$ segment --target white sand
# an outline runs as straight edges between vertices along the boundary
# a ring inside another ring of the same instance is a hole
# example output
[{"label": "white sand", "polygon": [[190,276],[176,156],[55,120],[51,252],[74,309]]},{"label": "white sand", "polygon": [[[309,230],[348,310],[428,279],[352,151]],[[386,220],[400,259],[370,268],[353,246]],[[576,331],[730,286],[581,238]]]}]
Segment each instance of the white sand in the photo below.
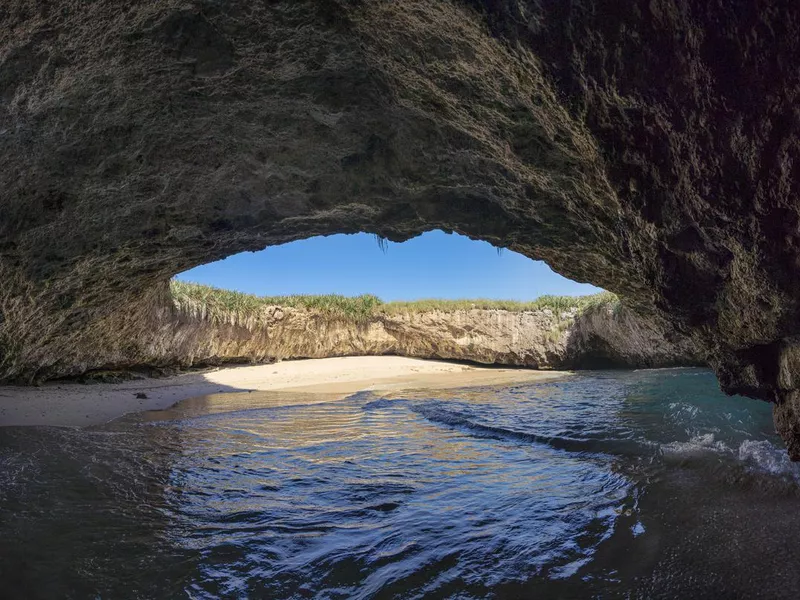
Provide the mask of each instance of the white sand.
[{"label": "white sand", "polygon": [[[285,390],[294,392],[323,393],[342,396],[364,390],[376,391],[453,388],[537,381],[563,376],[566,372],[483,368],[443,362],[388,356],[371,356],[290,361],[267,365],[226,368],[200,373],[190,373],[162,379],[144,379],[115,384],[52,383],[39,387],[0,386],[0,426],[23,425],[83,426],[104,423],[131,412],[165,409],[180,401],[200,396],[230,392]],[[137,398],[136,394],[144,394],[147,398]]]}]

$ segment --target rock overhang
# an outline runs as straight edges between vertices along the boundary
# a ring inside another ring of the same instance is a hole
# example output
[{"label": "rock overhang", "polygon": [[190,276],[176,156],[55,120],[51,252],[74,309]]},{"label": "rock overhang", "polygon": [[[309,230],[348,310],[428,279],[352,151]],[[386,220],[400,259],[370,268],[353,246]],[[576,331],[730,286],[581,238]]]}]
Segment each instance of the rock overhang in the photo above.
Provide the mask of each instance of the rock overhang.
[{"label": "rock overhang", "polygon": [[799,72],[792,64],[800,51],[800,8],[789,0],[711,5],[663,0],[620,5],[610,0],[587,2],[375,0],[141,2],[123,9],[110,0],[64,7],[22,0],[0,10],[0,146],[4,167],[0,175],[0,378],[31,380],[136,360],[140,350],[131,342],[163,299],[165,282],[179,271],[232,254],[319,234],[368,231],[399,241],[435,227],[461,233],[546,261],[561,274],[617,292],[635,309],[691,337],[706,351],[725,389],[776,402],[776,422],[790,445],[795,441],[793,407],[795,368],[789,356],[800,332],[800,219],[797,164]]}]

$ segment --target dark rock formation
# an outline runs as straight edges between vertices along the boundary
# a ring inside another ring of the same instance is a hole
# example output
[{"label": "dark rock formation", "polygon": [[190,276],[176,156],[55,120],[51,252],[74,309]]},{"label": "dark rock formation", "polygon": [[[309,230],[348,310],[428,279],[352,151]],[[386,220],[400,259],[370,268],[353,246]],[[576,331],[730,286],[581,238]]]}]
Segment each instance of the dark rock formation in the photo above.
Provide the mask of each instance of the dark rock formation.
[{"label": "dark rock formation", "polygon": [[231,254],[318,234],[369,231],[399,241],[433,228],[459,232],[545,260],[560,273],[616,291],[641,314],[691,336],[707,353],[725,389],[775,402],[777,425],[795,458],[800,458],[800,416],[795,359],[800,331],[800,212],[797,174],[800,6],[790,0],[715,1],[667,0],[274,0],[267,2],[221,0],[64,3],[10,0],[0,10],[0,378],[26,380],[71,373],[134,356],[145,314],[171,274]]}]

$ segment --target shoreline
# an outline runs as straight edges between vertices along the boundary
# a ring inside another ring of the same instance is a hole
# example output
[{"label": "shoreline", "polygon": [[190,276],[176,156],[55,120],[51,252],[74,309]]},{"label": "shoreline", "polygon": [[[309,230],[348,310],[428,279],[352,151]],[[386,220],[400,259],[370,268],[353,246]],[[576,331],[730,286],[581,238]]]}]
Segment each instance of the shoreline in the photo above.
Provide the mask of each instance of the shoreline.
[{"label": "shoreline", "polygon": [[570,375],[568,371],[546,371],[473,366],[449,362],[393,356],[364,356],[299,360],[262,365],[226,367],[198,373],[189,373],[158,379],[146,378],[117,383],[84,384],[69,382],[52,382],[39,387],[0,386],[0,426],[56,426],[79,427],[102,424],[131,413],[165,410],[182,401],[209,395],[262,391],[321,394],[333,400],[361,391],[391,391],[425,389],[448,389],[545,381]]}]

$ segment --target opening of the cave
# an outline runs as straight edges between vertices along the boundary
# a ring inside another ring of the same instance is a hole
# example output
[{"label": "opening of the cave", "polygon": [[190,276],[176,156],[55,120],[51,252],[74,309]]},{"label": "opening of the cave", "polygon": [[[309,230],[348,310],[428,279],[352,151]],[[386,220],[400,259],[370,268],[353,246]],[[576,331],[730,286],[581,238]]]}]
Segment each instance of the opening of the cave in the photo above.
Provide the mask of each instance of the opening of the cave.
[{"label": "opening of the cave", "polygon": [[574,282],[552,271],[544,262],[535,261],[509,250],[498,249],[485,242],[472,240],[457,234],[448,234],[438,230],[429,232],[402,243],[385,242],[369,234],[320,236],[269,248],[260,252],[239,254],[217,262],[201,266],[181,274],[178,279],[257,295],[280,296],[295,294],[338,294],[349,296],[371,293],[386,301],[413,300],[424,298],[458,299],[485,298],[503,300],[528,301],[544,295],[577,296],[596,294],[603,290],[592,285]]}]

